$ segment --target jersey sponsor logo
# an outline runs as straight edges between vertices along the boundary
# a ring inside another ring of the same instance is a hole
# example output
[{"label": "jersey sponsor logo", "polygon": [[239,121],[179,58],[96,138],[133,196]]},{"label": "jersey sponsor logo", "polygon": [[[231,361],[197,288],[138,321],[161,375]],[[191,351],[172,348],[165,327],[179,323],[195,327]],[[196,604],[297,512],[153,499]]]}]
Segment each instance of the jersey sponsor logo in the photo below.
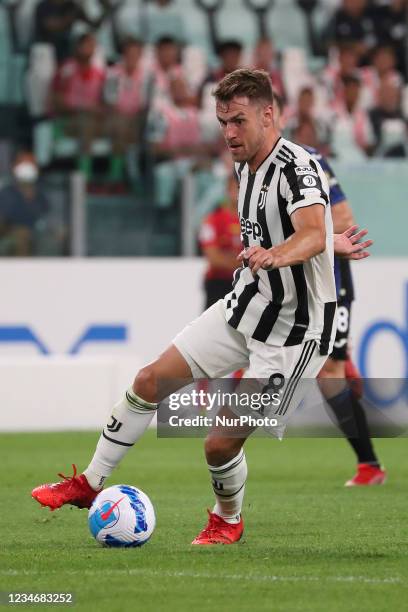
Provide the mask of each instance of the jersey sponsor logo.
[{"label": "jersey sponsor logo", "polygon": [[269,185],[264,184],[261,189],[258,202],[258,206],[261,211],[264,207],[265,207],[266,203],[267,196],[269,188]]},{"label": "jersey sponsor logo", "polygon": [[317,176],[317,174],[315,170],[310,166],[299,166],[295,168],[295,171],[297,175],[312,175]]},{"label": "jersey sponsor logo", "polygon": [[304,176],[302,180],[304,185],[305,185],[308,187],[313,187],[317,185],[317,181],[316,180],[313,176],[307,175],[305,176]]},{"label": "jersey sponsor logo", "polygon": [[263,233],[261,225],[257,222],[253,222],[248,219],[241,217],[240,220],[241,235],[250,237],[251,235],[255,239],[260,238],[258,239],[263,240]]}]

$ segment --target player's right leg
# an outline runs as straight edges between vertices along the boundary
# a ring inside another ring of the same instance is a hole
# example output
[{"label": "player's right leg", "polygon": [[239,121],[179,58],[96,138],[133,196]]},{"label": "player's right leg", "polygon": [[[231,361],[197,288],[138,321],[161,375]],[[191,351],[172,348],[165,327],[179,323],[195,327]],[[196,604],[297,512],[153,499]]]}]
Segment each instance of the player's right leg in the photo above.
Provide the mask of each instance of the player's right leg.
[{"label": "player's right leg", "polygon": [[[73,478],[64,477],[59,483],[41,485],[32,491],[32,496],[42,505],[55,509],[67,504],[88,508],[106,480],[130,449],[146,430],[154,417],[158,402],[184,384],[192,378],[190,366],[175,346],[171,345],[158,359],[141,369],[137,375],[131,388],[127,390],[121,401],[116,405],[103,430],[94,455],[88,467],[83,474],[77,476],[75,466]],[[166,388],[158,388],[161,380],[166,380]]]}]

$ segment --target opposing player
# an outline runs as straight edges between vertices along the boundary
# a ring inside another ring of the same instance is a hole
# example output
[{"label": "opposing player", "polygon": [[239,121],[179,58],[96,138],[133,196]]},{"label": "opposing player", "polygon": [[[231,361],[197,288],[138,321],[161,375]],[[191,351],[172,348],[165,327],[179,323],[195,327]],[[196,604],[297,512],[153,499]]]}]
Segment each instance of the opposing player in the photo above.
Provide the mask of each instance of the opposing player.
[{"label": "opposing player", "polygon": [[[351,306],[354,299],[354,291],[352,275],[349,261],[335,257],[334,264],[338,310],[336,335],[333,350],[319,374],[320,385],[342,431],[355,453],[357,460],[357,472],[351,479],[346,481],[345,486],[356,486],[379,485],[384,483],[386,479],[386,472],[381,466],[373,446],[367,421],[357,389],[348,379],[354,380],[361,377],[353,364],[349,355],[349,341]],[[325,158],[317,153],[315,155],[328,177],[330,186],[330,193],[334,231],[340,233],[354,223],[352,211],[344,193],[333,171]],[[338,383],[335,395],[331,393],[334,379]]]},{"label": "opposing player", "polygon": [[[335,257],[334,264],[338,310],[336,335],[333,350],[319,374],[321,389],[325,396],[341,429],[357,457],[357,472],[354,477],[346,482],[345,486],[358,486],[384,484],[387,473],[381,467],[373,447],[365,414],[356,391],[347,382],[347,372],[351,370],[352,378],[359,375],[349,357],[348,341],[350,326],[351,305],[354,299],[354,291],[351,268],[348,260]],[[331,208],[334,232],[341,233],[354,223],[352,210],[344,192],[327,160],[315,149],[302,145],[318,161],[325,172],[329,182]],[[284,130],[283,100],[275,93],[274,99],[275,121],[280,130]]]},{"label": "opposing player", "polygon": [[238,189],[236,177],[232,173],[227,177],[226,196],[223,203],[205,217],[199,231],[199,241],[201,249],[207,263],[204,286],[206,299],[206,309],[225,296],[231,289],[233,273],[237,267],[237,257],[242,248],[240,236],[240,223],[237,211],[237,203]]},{"label": "opposing player", "polygon": [[[141,369],[123,398],[115,407],[102,433],[92,461],[82,474],[52,485],[43,485],[33,490],[32,495],[42,504],[54,509],[68,503],[87,508],[116,466],[149,426],[157,408],[157,402],[180,386],[180,379],[223,377],[238,368],[248,368],[246,375],[251,379],[269,379],[279,373],[286,384],[275,416],[283,427],[290,412],[302,377],[316,378],[332,348],[335,332],[336,295],[333,268],[333,235],[326,176],[320,166],[304,149],[280,137],[273,120],[273,94],[269,76],[264,71],[238,70],[225,77],[214,91],[217,116],[228,147],[235,162],[240,181],[238,206],[242,236],[246,249],[239,257],[244,266],[235,273],[234,289],[178,334],[171,345],[158,359]],[[243,444],[254,429],[241,427],[237,438],[235,428],[219,428],[211,431],[205,442],[205,451],[216,500],[207,525],[192,543],[200,545],[237,542],[243,533],[241,510],[247,473]],[[356,258],[364,258],[369,241],[357,244],[361,233],[349,239],[350,232],[339,237],[336,243],[341,252]],[[225,416],[236,417],[226,406],[222,411]],[[160,380],[168,381],[165,391],[160,389]]]}]

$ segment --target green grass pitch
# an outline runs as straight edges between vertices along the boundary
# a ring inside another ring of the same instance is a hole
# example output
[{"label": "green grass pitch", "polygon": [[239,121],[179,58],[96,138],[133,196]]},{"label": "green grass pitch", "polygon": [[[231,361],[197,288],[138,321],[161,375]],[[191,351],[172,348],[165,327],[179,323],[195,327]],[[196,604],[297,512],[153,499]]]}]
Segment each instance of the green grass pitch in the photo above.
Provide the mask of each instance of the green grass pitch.
[{"label": "green grass pitch", "polygon": [[31,488],[43,482],[56,480],[56,471],[70,472],[70,465],[74,460],[82,470],[90,457],[98,436],[94,433],[24,434],[0,436],[2,508],[2,533],[0,551],[0,591],[75,592],[75,609],[117,612],[126,610],[186,612],[195,611],[265,611],[306,612],[408,610],[407,439],[378,440],[376,446],[389,472],[389,480],[385,486],[362,489],[345,489],[342,484],[354,471],[353,455],[342,439],[289,439],[281,442],[271,439],[253,439],[246,445],[249,473],[244,509],[246,528],[243,540],[235,546],[191,547],[190,542],[206,522],[206,508],[212,506],[212,497],[202,449],[202,440],[159,439],[152,430],[133,448],[110,482],[134,484],[147,492],[154,503],[157,515],[157,528],[150,542],[140,549],[115,550],[101,548],[88,532],[86,511],[67,507],[53,513],[38,506],[30,496]]}]

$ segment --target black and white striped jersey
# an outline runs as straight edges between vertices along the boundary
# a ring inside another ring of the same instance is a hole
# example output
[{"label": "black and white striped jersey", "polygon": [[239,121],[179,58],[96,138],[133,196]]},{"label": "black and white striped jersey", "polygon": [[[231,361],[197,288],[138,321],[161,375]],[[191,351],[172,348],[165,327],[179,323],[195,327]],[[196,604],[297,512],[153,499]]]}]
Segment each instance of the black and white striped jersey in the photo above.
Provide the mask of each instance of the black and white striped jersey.
[{"label": "black and white striped jersey", "polygon": [[329,201],[329,188],[326,176],[318,162],[303,148],[281,137],[274,148],[255,173],[250,173],[247,163],[236,164],[236,170],[240,183],[238,205],[242,239],[245,247],[259,245],[267,249],[284,242],[294,231],[290,216],[298,208],[321,203],[325,208],[326,236],[326,250],[303,264],[268,271],[260,270],[254,278],[249,267],[239,268],[234,275],[233,289],[225,298],[226,318],[228,323],[247,337],[278,346],[293,346],[313,339],[319,342],[321,355],[331,353],[335,330],[336,294],[333,266],[333,229]]}]

